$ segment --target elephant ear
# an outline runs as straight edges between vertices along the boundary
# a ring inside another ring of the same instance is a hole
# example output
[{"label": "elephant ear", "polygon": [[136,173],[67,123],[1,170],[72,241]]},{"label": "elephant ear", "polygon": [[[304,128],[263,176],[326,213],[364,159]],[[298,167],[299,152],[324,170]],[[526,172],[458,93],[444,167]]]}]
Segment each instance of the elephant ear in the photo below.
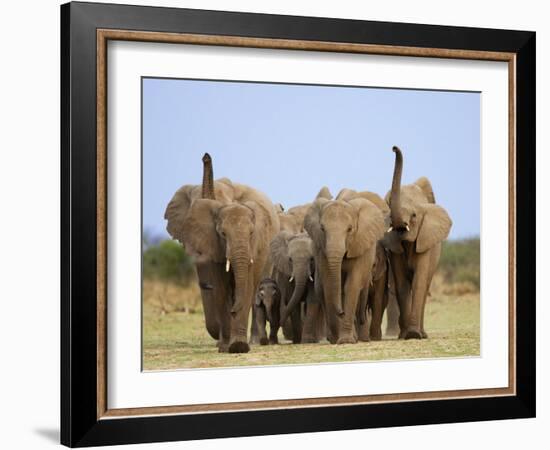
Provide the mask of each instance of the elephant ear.
[{"label": "elephant ear", "polygon": [[446,239],[450,231],[452,224],[452,222],[446,210],[440,206],[432,204],[424,204],[424,215],[422,223],[419,230],[416,242],[416,253],[422,253],[428,250],[438,243]]},{"label": "elephant ear", "polygon": [[362,198],[358,198],[348,202],[357,210],[357,223],[356,228],[348,238],[347,243],[347,258],[353,258],[358,257],[366,252],[376,244],[384,235],[384,218],[382,213],[376,205],[369,201]]},{"label": "elephant ear", "polygon": [[343,188],[337,195],[336,200],[339,200],[348,201],[356,197],[357,195],[357,191],[347,188]]},{"label": "elephant ear", "polygon": [[418,186],[422,191],[426,197],[428,202],[428,203],[435,204],[435,196],[430,182],[426,177],[422,177],[417,180],[416,180],[414,184]]},{"label": "elephant ear", "polygon": [[323,186],[316,196],[316,199],[320,199],[322,198],[327,200],[331,200],[334,198],[333,197],[328,187],[327,186]]},{"label": "elephant ear", "polygon": [[287,231],[281,231],[274,237],[270,244],[270,253],[273,264],[276,269],[280,272],[286,275],[291,275],[291,267],[289,262],[288,243],[293,235]]},{"label": "elephant ear", "polygon": [[323,239],[323,234],[320,227],[320,216],[323,206],[327,204],[329,200],[323,198],[319,198],[312,203],[305,216],[304,221],[304,228],[312,239],[314,245],[318,248]]},{"label": "elephant ear", "polygon": [[182,242],[190,253],[194,255],[201,255],[201,258],[210,261],[220,263],[225,261],[225,251],[216,230],[216,222],[217,212],[221,205],[219,201],[207,199],[197,199],[192,204],[188,214],[182,223],[181,234]]},{"label": "elephant ear", "polygon": [[183,244],[182,226],[191,206],[191,194],[195,186],[191,185],[185,185],[180,188],[173,196],[166,208],[164,217],[167,221],[166,229],[170,236]]}]

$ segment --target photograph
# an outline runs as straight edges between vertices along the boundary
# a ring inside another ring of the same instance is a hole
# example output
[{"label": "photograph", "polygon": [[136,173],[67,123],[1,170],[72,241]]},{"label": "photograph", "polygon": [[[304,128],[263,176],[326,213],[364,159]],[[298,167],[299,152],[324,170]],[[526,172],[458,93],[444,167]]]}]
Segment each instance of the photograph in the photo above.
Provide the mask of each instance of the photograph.
[{"label": "photograph", "polygon": [[141,77],[142,223],[142,371],[208,368],[357,362],[367,361],[480,357],[480,188],[481,92],[461,91],[199,79],[149,77]]}]

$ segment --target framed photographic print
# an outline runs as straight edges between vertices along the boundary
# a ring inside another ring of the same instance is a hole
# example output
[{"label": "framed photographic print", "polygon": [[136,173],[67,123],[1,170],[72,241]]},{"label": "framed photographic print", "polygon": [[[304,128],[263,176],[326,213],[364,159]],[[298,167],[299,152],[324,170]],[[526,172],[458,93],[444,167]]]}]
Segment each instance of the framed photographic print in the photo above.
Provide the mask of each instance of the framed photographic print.
[{"label": "framed photographic print", "polygon": [[70,2],[61,7],[62,216],[61,441],[70,447],[531,417],[535,414],[535,33],[531,32]]}]

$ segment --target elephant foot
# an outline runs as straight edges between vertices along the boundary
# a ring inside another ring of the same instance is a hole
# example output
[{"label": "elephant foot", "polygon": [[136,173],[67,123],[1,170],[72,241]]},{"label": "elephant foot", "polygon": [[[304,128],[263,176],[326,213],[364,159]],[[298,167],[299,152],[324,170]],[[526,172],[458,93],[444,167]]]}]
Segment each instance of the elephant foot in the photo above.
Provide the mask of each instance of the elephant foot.
[{"label": "elephant foot", "polygon": [[267,338],[267,337],[262,337],[261,339],[260,337],[259,344],[265,346],[266,344],[267,346],[269,342]]},{"label": "elephant foot", "polygon": [[304,344],[318,343],[320,341],[314,336],[303,336],[302,339],[301,343]]},{"label": "elephant foot", "polygon": [[226,342],[218,341],[217,345],[219,354],[220,353],[228,353],[229,351],[229,344]]},{"label": "elephant foot", "polygon": [[382,335],[381,330],[377,330],[375,331],[371,331],[370,336],[371,340],[374,341],[381,341],[382,339]]},{"label": "elephant foot", "polygon": [[343,344],[354,344],[358,341],[352,336],[342,336],[337,340],[336,344],[340,345]]},{"label": "elephant foot", "polygon": [[387,337],[391,337],[398,336],[399,334],[399,329],[397,328],[393,328],[393,327],[391,328],[387,328],[385,332],[385,334]]},{"label": "elephant foot", "polygon": [[270,337],[269,340],[269,344],[273,345],[277,345],[278,344],[278,340],[277,336],[273,337]]},{"label": "elephant foot", "polygon": [[248,343],[247,342],[239,341],[235,341],[229,345],[229,350],[228,348],[229,353],[247,353],[250,351],[250,347]]},{"label": "elephant foot", "polygon": [[421,332],[421,335],[423,339],[427,339],[428,338],[428,334],[425,332],[426,331],[422,329],[420,332]]},{"label": "elephant foot", "polygon": [[410,328],[406,331],[404,339],[408,340],[409,339],[422,339],[422,335],[420,330],[415,328]]},{"label": "elephant foot", "polygon": [[256,335],[250,337],[249,343],[253,345],[261,344],[261,340],[258,335],[257,337]]}]

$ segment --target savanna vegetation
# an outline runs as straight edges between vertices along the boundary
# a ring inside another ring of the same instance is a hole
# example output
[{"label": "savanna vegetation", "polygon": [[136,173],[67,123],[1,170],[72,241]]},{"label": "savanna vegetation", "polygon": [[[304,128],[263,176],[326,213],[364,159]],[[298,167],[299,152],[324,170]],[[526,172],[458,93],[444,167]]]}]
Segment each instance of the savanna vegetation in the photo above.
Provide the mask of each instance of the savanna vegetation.
[{"label": "savanna vegetation", "polygon": [[334,346],[327,343],[293,345],[283,340],[280,333],[280,345],[253,346],[250,353],[240,354],[218,353],[215,343],[205,330],[199,289],[197,285],[192,261],[178,242],[168,240],[157,242],[144,239],[143,268],[143,366],[145,370],[160,370],[184,368],[313,363],[397,359],[473,356],[479,355],[480,316],[479,311],[480,248],[478,238],[445,242],[437,274],[433,281],[426,309],[426,329],[430,337],[426,340],[398,340],[393,337],[377,342],[360,342],[356,344]]}]

